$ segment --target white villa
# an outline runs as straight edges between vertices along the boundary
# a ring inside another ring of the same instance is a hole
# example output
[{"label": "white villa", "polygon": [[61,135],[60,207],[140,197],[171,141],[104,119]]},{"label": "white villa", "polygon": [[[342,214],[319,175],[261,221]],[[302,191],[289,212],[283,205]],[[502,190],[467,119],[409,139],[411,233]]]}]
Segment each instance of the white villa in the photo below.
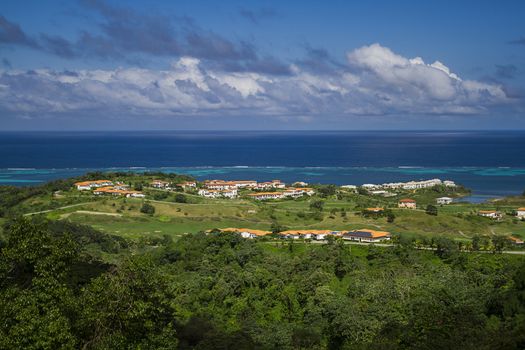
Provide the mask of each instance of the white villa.
[{"label": "white villa", "polygon": [[186,181],[188,182],[185,182],[177,184],[175,185],[181,187],[186,190],[187,189],[195,189],[197,186],[196,182],[190,181]]},{"label": "white villa", "polygon": [[151,187],[163,189],[169,189],[170,187],[170,182],[168,182],[161,180],[154,180],[150,183]]},{"label": "white villa", "polygon": [[399,200],[398,205],[399,208],[405,208],[412,209],[416,209],[416,201],[412,199],[406,198],[404,199]]},{"label": "white villa", "polygon": [[286,188],[284,192],[282,192],[283,196],[286,197],[293,197],[295,198],[300,197],[304,194],[309,195],[307,196],[311,196],[316,193],[315,192],[312,188]]},{"label": "white villa", "polygon": [[224,189],[220,190],[210,189],[201,189],[198,191],[198,195],[208,198],[219,198],[223,197],[228,198],[236,198],[238,193],[237,189],[233,188],[235,189]]},{"label": "white villa", "polygon": [[385,183],[381,185],[373,185],[379,188],[402,189],[409,190],[416,189],[420,189],[433,187],[439,185],[444,185],[448,187],[454,187],[457,185],[453,181],[447,180],[443,181],[439,179],[429,179],[431,180],[415,181],[410,181],[405,183],[401,182],[393,183]]},{"label": "white villa", "polygon": [[98,195],[103,195],[124,196],[130,198],[130,197],[135,198],[144,198],[145,196],[142,192],[138,191],[132,191],[125,189],[119,189],[115,187],[111,186],[107,186],[109,187],[104,187],[98,188],[93,191],[93,194]]},{"label": "white villa", "polygon": [[94,188],[104,187],[113,185],[113,182],[109,180],[92,180],[94,181],[90,181],[76,182],[74,185],[76,186],[77,190],[90,190]]},{"label": "white villa", "polygon": [[257,183],[256,188],[260,189],[275,188],[284,188],[286,187],[285,183],[284,183],[279,180],[273,180],[269,182],[267,182]]},{"label": "white villa", "polygon": [[518,208],[516,211],[516,216],[521,219],[525,219],[525,207],[521,207],[523,208]]},{"label": "white villa", "polygon": [[452,203],[453,202],[453,198],[447,197],[441,197],[436,199],[437,204],[443,205],[447,205]]},{"label": "white villa", "polygon": [[249,197],[256,200],[262,200],[275,199],[279,199],[283,198],[283,192],[261,192],[257,193],[254,193],[248,194]]},{"label": "white villa", "polygon": [[371,243],[386,240],[390,240],[391,234],[385,231],[378,231],[367,229],[362,229],[358,230],[350,231],[343,233],[343,239],[346,240],[356,241],[363,242]]},{"label": "white villa", "polygon": [[503,214],[495,210],[480,210],[478,213],[479,216],[485,217],[498,220],[502,218]]}]

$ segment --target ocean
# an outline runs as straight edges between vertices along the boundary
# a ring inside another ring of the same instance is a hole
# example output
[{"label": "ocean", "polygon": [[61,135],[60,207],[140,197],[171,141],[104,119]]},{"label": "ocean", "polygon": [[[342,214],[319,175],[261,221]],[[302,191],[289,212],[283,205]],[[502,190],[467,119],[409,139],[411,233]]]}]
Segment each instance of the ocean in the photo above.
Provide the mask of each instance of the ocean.
[{"label": "ocean", "polygon": [[269,180],[276,178],[286,181],[305,181],[311,183],[356,184],[417,180],[433,178],[450,179],[471,188],[480,199],[522,193],[525,188],[525,131],[279,131],[145,131],[141,132],[0,132],[0,184],[15,185],[32,185],[58,178],[79,175],[93,170],[160,171],[190,174],[200,180],[213,178]]}]

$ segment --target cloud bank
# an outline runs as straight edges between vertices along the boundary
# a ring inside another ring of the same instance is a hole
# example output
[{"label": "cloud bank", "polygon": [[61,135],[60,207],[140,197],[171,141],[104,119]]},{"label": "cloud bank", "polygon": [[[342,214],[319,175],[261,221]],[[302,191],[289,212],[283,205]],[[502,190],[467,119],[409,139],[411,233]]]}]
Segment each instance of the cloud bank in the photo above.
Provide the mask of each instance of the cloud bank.
[{"label": "cloud bank", "polygon": [[[296,116],[308,120],[329,115],[342,117],[380,115],[472,115],[488,113],[497,107],[513,104],[501,85],[471,80],[463,80],[441,62],[426,63],[420,58],[406,58],[379,44],[375,44],[356,49],[348,53],[346,64],[325,69],[313,69],[298,62],[288,65],[289,74],[277,75],[256,70],[234,71],[213,65],[200,58],[185,56],[175,60],[169,69],[161,70],[133,68],[122,68],[111,70],[80,70],[70,71],[36,70],[24,71],[8,69],[0,72],[0,110],[4,116],[22,116],[34,118],[44,115],[73,115],[78,114],[96,116],[103,114],[132,118],[182,116]],[[14,35],[25,41],[17,30],[13,28]]]}]

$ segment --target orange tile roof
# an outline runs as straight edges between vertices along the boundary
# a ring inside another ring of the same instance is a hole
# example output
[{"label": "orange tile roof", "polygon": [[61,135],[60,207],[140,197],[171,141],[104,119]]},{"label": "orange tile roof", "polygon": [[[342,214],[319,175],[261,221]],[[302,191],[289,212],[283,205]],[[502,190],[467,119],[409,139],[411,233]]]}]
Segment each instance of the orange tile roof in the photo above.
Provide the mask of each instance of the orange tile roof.
[{"label": "orange tile roof", "polygon": [[372,238],[375,238],[388,237],[391,235],[390,232],[384,231],[379,231],[368,229],[361,229],[357,230],[349,231],[346,233],[351,234],[354,232],[366,232],[370,233]]},{"label": "orange tile roof", "polygon": [[366,208],[366,211],[382,211],[385,209],[381,207],[372,207],[370,208]]},{"label": "orange tile roof", "polygon": [[510,236],[507,238],[517,243],[521,242],[522,244],[523,242],[523,240],[519,238],[512,236]]},{"label": "orange tile roof", "polygon": [[415,203],[416,201],[412,199],[406,198],[404,199],[399,200],[399,202],[404,203]]},{"label": "orange tile roof", "polygon": [[256,193],[251,193],[247,195],[249,196],[253,196],[253,197],[257,196],[266,195],[282,195],[282,192],[260,192]]},{"label": "orange tile roof", "polygon": [[495,210],[479,210],[479,213],[485,214],[496,213],[498,212]]},{"label": "orange tile roof", "polygon": [[221,232],[247,232],[253,234],[257,236],[263,236],[273,233],[270,231],[260,230],[244,228],[223,228],[225,229],[220,229]]},{"label": "orange tile roof", "polygon": [[331,230],[286,230],[279,233],[285,235],[289,234],[293,235],[298,234],[296,235],[315,234],[329,234],[334,231]]},{"label": "orange tile roof", "polygon": [[521,207],[521,208],[516,209],[519,211],[525,211],[525,207]]}]

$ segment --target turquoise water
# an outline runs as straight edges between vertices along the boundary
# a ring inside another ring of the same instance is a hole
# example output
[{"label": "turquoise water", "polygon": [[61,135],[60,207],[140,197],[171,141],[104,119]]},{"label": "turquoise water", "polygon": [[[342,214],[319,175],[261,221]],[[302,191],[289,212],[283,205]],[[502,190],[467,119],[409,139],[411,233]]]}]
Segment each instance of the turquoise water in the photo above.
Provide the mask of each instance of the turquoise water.
[{"label": "turquoise water", "polygon": [[501,196],[521,194],[525,188],[525,168],[471,167],[450,167],[442,168],[412,167],[250,167],[242,166],[238,167],[133,167],[50,169],[0,169],[0,184],[20,186],[37,184],[56,179],[76,176],[93,171],[118,171],[135,172],[158,171],[191,175],[199,180],[218,178],[223,179],[254,179],[260,181],[266,181],[277,178],[287,182],[304,181],[311,183],[335,184],[340,185],[349,184],[360,185],[366,183],[379,183],[428,179],[435,178],[452,180],[473,190],[471,201],[479,201]]}]

